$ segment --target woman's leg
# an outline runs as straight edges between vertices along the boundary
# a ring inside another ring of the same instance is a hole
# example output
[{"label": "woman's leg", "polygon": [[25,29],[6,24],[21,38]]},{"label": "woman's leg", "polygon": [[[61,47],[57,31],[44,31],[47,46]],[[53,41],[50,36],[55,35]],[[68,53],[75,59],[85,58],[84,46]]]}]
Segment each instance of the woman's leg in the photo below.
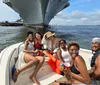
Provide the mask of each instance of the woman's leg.
[{"label": "woman's leg", "polygon": [[36,56],[36,57],[39,61],[39,62],[36,67],[33,73],[30,77],[30,79],[36,83],[38,84],[36,85],[40,85],[40,84],[36,78],[36,75],[39,70],[43,64],[44,63],[44,59],[46,59],[42,56]]},{"label": "woman's leg", "polygon": [[36,65],[39,63],[39,60],[31,55],[26,53],[24,56],[24,60],[27,64],[22,67],[19,69],[15,70],[14,75],[14,82],[18,81],[17,80],[17,78],[20,72],[22,72],[24,70],[33,66],[33,64]]}]

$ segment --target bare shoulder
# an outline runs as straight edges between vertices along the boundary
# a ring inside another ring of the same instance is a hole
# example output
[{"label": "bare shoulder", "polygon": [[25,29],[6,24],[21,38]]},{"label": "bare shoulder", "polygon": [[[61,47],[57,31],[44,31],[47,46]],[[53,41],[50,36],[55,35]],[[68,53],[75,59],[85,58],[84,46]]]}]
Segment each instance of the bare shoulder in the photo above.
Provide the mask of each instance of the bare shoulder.
[{"label": "bare shoulder", "polygon": [[57,53],[61,53],[61,49],[59,48],[58,47]]},{"label": "bare shoulder", "polygon": [[30,43],[29,42],[28,40],[25,40],[24,46],[26,46]]},{"label": "bare shoulder", "polygon": [[75,58],[75,61],[80,62],[82,62],[83,61],[84,63],[84,59],[79,55]]},{"label": "bare shoulder", "polygon": [[25,43],[29,43],[29,40],[27,39],[26,38]]},{"label": "bare shoulder", "polygon": [[100,66],[100,53],[96,59],[95,64]]},{"label": "bare shoulder", "polygon": [[85,62],[83,58],[79,55],[76,59],[75,62],[76,60],[76,64],[78,69],[82,75],[87,74],[87,70]]},{"label": "bare shoulder", "polygon": [[100,54],[99,54],[96,60],[100,60]]},{"label": "bare shoulder", "polygon": [[76,57],[75,61],[78,66],[81,66],[86,65],[84,60],[80,55]]}]

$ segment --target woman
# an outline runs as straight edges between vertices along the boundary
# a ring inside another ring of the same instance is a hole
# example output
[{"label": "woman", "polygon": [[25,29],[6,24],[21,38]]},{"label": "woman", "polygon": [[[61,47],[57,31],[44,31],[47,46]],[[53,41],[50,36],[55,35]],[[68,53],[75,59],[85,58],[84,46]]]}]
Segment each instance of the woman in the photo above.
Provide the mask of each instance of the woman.
[{"label": "woman", "polygon": [[[75,42],[70,42],[68,45],[68,50],[71,57],[70,69],[66,68],[64,71],[65,76],[68,78],[70,74],[71,78],[71,82],[70,83],[77,85],[88,85],[90,82],[90,78],[86,67],[85,63],[83,59],[79,54],[79,49],[80,49],[79,45]],[[68,85],[66,84],[60,83],[56,82],[58,83],[54,83],[54,85]],[[66,83],[69,83],[67,80]]]},{"label": "woman", "polygon": [[34,53],[35,55],[38,51],[33,49],[35,48],[33,47],[34,43],[33,32],[31,32],[31,31],[27,33],[27,38],[25,42],[24,47],[23,56],[20,56],[20,58],[27,64],[25,65],[24,66],[20,68],[15,70],[14,72],[14,76],[13,77],[15,83],[17,80],[18,75],[24,70],[26,70],[28,68],[33,67],[31,66],[36,65],[36,67],[33,73],[30,77],[30,79],[38,85],[40,85],[40,83],[36,78],[37,73],[41,67],[44,61],[44,57],[42,56],[34,56]]},{"label": "woman", "polygon": [[42,37],[41,33],[37,32],[35,35],[35,41],[34,45],[35,49],[37,49],[41,50],[42,49],[42,45],[41,40],[42,42]]},{"label": "woman", "polygon": [[60,47],[57,52],[57,56],[61,63],[60,65],[61,75],[64,75],[64,68],[66,67],[63,65],[70,62],[70,58],[71,58],[68,51],[66,44],[66,41],[62,39],[62,40],[59,41],[59,43]]},{"label": "woman", "polygon": [[42,42],[42,43],[44,47],[44,49],[48,49],[51,53],[53,52],[55,48],[57,48],[58,39],[55,38],[55,33],[50,32],[46,32],[43,37]]},{"label": "woman", "polygon": [[70,56],[66,45],[66,41],[62,39],[62,40],[59,41],[60,47],[58,51],[57,52],[58,59],[62,62],[60,63],[65,63],[70,61]]}]

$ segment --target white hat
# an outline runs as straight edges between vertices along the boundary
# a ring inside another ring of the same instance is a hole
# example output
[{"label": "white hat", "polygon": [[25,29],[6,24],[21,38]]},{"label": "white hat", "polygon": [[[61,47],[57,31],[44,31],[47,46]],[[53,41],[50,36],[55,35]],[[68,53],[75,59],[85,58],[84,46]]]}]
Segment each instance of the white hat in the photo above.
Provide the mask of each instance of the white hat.
[{"label": "white hat", "polygon": [[46,38],[48,38],[56,35],[54,34],[56,33],[49,32],[46,33]]},{"label": "white hat", "polygon": [[96,42],[100,43],[100,38],[98,37],[96,37],[92,39],[92,42]]}]

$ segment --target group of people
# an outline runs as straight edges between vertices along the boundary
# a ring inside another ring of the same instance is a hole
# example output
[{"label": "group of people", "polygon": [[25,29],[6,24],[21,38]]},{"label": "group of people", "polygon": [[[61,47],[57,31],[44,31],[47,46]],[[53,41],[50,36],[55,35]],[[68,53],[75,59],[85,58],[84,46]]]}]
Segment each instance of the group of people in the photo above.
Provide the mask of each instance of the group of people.
[{"label": "group of people", "polygon": [[[55,37],[55,33],[50,32],[46,32],[42,37],[41,33],[37,32],[34,37],[33,32],[32,33],[31,31],[27,33],[27,37],[24,44],[23,56],[21,56],[21,58],[26,64],[22,67],[14,71],[14,73],[13,78],[15,83],[17,80],[18,75],[24,70],[33,66],[34,64],[35,66],[35,67],[34,71],[30,77],[30,79],[38,85],[40,85],[40,83],[37,79],[36,76],[39,70],[42,66],[44,62],[45,58],[44,55],[45,55],[43,51],[47,51],[51,54],[52,54],[54,58],[55,58],[61,62],[60,67],[61,71],[60,74],[65,76],[68,80],[69,81],[56,81],[52,84],[55,85],[73,85],[71,84],[80,85],[90,85],[88,84],[96,85],[100,85],[100,38],[93,38],[92,41],[92,52],[93,54],[91,62],[91,69],[89,70],[88,71],[84,60],[79,53],[80,47],[78,43],[73,41],[72,41],[68,43],[63,39],[58,39]],[[69,67],[65,66],[68,64],[71,66]],[[62,67],[63,64],[63,69]]]}]

